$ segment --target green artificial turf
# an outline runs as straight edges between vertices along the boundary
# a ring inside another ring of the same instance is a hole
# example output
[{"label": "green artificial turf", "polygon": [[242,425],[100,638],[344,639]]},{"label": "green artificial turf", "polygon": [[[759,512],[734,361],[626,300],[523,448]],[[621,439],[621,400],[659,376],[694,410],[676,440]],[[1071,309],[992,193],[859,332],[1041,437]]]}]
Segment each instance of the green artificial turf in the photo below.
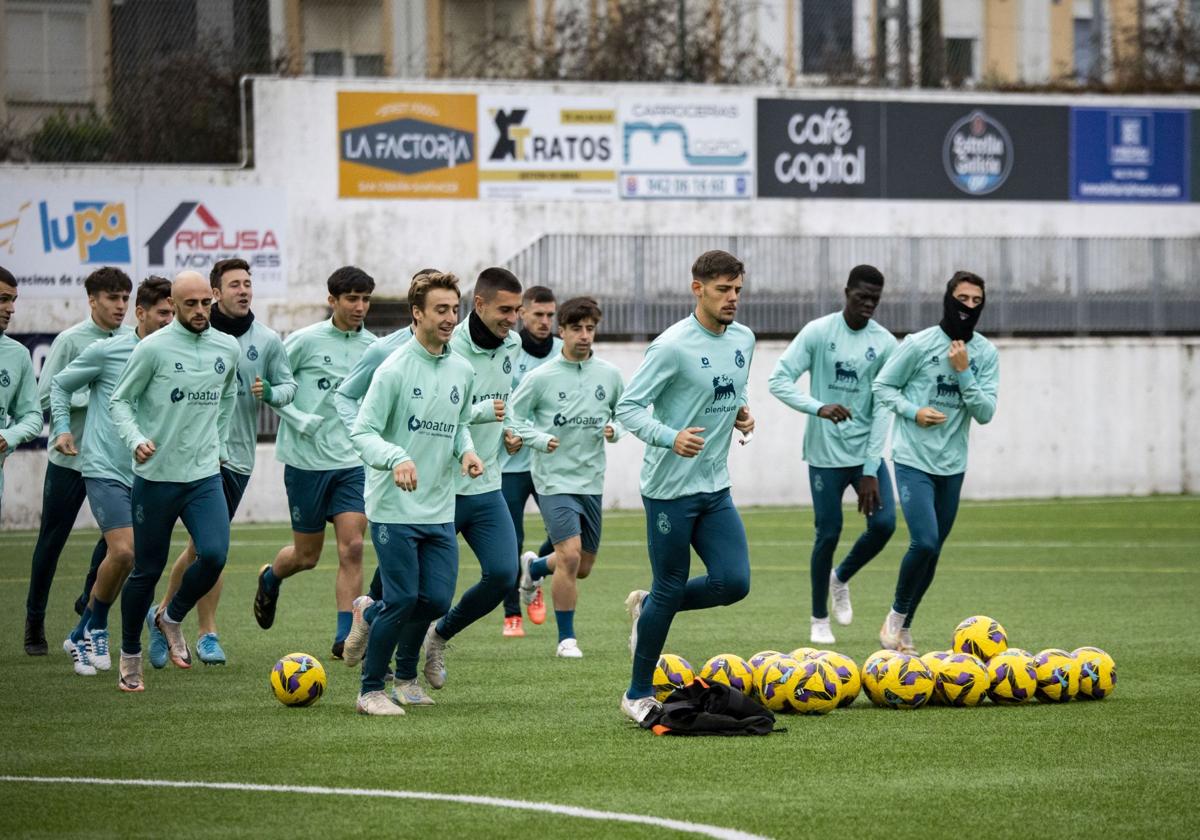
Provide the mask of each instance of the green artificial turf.
[{"label": "green artificial turf", "polygon": [[[0,775],[184,780],[369,788],[493,796],[692,821],[776,837],[975,837],[1192,836],[1200,811],[1194,785],[1200,765],[1200,657],[1189,641],[1200,612],[1200,498],[1168,498],[965,503],[913,630],[921,651],[946,648],[959,619],[987,613],[1007,627],[1011,645],[1027,648],[1099,646],[1115,656],[1120,678],[1114,696],[1101,702],[900,712],[873,708],[865,698],[824,718],[780,717],[787,731],[762,738],[660,738],[632,726],[617,709],[630,672],[624,595],[649,583],[641,513],[609,514],[597,568],[582,585],[576,625],[584,660],[557,660],[553,617],[522,639],[502,639],[500,610],[460,635],[446,658],[450,679],[434,705],[399,718],[369,719],[354,714],[358,673],[328,657],[334,623],[332,547],[317,569],[285,582],[275,628],[260,631],[250,613],[255,573],[289,535],[285,528],[235,525],[219,621],[228,666],[148,671],[145,694],[121,695],[114,672],[79,678],[57,645],[75,620],[70,606],[80,586],[95,532],[74,534],[60,564],[48,614],[49,657],[25,657],[21,637],[32,533],[0,533],[0,657],[7,687],[0,694]],[[455,803],[237,791],[125,788],[0,782],[0,836],[167,837],[397,836],[402,837],[684,837],[661,828]],[[744,510],[753,568],[751,595],[733,607],[678,615],[666,647],[698,666],[709,656],[807,645],[811,510]],[[840,650],[859,662],[874,649],[907,539],[902,522],[889,547],[851,583],[856,622],[834,629]],[[311,709],[285,709],[268,692],[268,671],[279,655],[308,651],[326,664],[328,693]],[[463,549],[459,589],[477,580],[475,558]],[[841,555],[857,533],[849,508]],[[115,605],[111,614],[115,657],[121,613]],[[540,523],[529,517],[528,539],[540,539]]]}]

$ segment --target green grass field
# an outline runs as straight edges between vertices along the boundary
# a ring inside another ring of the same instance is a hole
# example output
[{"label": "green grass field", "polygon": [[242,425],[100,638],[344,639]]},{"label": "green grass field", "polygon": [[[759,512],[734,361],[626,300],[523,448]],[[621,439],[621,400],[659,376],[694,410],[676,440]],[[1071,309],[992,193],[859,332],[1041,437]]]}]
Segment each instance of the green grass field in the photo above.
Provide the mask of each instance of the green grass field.
[{"label": "green grass field", "polygon": [[[641,513],[610,514],[596,572],[582,584],[576,623],[584,660],[555,660],[553,618],[521,640],[500,637],[500,611],[459,636],[447,658],[449,681],[435,705],[400,718],[368,719],[353,713],[358,673],[331,659],[333,559],[285,584],[275,628],[261,632],[250,614],[255,571],[288,535],[283,527],[235,526],[220,620],[229,666],[148,672],[145,694],[122,695],[114,673],[78,678],[56,644],[68,630],[94,533],[77,533],[61,562],[48,618],[49,658],[27,658],[20,647],[32,533],[0,533],[0,656],[7,686],[0,696],[0,775],[229,782],[419,791],[508,798],[689,821],[774,837],[999,837],[1192,836],[1200,813],[1195,785],[1200,763],[1200,657],[1188,642],[1200,613],[1200,497],[965,504],[913,633],[921,650],[944,648],[957,621],[986,612],[1006,625],[1011,644],[1030,649],[1098,645],[1114,655],[1120,676],[1115,696],[1102,702],[897,712],[873,708],[862,696],[852,707],[821,718],[780,718],[787,731],[764,738],[658,738],[626,721],[616,707],[629,672],[624,594],[649,583]],[[252,791],[118,787],[1,781],[0,835],[115,837],[478,836],[587,838],[685,836],[657,827],[463,803]],[[803,509],[744,510],[754,575],[750,597],[733,607],[679,615],[667,646],[697,664],[713,654],[807,645],[811,512]],[[839,649],[860,662],[874,648],[907,538],[902,525],[887,550],[852,582],[856,623],[836,630]],[[312,709],[285,709],[268,693],[267,672],[280,655],[297,650],[316,654],[329,670],[329,691]],[[463,550],[459,590],[476,580],[474,557]],[[114,639],[119,636],[120,609],[113,607]]]}]

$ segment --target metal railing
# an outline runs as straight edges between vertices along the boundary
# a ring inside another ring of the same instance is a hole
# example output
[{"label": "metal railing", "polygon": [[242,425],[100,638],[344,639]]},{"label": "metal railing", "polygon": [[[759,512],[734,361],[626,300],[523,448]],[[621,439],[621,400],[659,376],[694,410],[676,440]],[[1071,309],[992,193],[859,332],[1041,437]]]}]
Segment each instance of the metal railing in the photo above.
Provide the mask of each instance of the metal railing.
[{"label": "metal railing", "polygon": [[551,286],[560,300],[583,293],[598,297],[604,309],[606,337],[651,338],[691,310],[690,267],[697,255],[712,248],[726,249],[744,261],[748,273],[738,318],[762,337],[792,337],[805,322],[840,308],[845,278],[853,265],[867,262],[882,270],[888,282],[876,317],[892,331],[903,335],[939,321],[945,281],[958,269],[972,270],[987,280],[988,308],[982,330],[989,335],[1152,335],[1200,333],[1200,239],[1131,239],[968,237],[826,237],[549,234],[540,238],[505,263],[525,283]]}]

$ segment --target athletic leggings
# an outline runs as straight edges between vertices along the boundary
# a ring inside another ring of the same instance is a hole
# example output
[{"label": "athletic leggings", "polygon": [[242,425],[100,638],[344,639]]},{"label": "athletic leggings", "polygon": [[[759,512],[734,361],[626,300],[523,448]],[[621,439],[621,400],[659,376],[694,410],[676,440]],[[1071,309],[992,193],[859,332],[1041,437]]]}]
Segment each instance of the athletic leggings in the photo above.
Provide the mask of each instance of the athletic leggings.
[{"label": "athletic leggings", "polygon": [[181,621],[194,606],[216,583],[226,562],[230,538],[228,507],[220,474],[189,482],[171,482],[149,481],[135,475],[132,489],[134,544],[134,567],[122,591],[122,653],[141,653],[141,630],[148,611],[154,599],[154,591],[169,557],[171,537],[176,520],[182,520],[195,545],[197,558],[184,575],[179,589],[167,606],[167,616],[174,621]]},{"label": "athletic leggings", "polygon": [[449,639],[471,624],[485,616],[502,603],[507,593],[517,584],[518,558],[515,531],[512,520],[500,489],[475,495],[457,495],[456,500],[455,530],[462,535],[480,563],[482,575],[480,581],[465,592],[457,603],[438,624],[437,631],[442,638]]},{"label": "athletic leggings", "polygon": [[[503,473],[501,490],[513,522],[516,538],[518,559],[523,550],[524,544],[524,512],[527,501],[531,496],[540,507],[540,501],[533,484],[531,472],[523,472]],[[504,597],[504,611],[506,617],[522,616],[518,587],[514,585]],[[537,552],[539,557],[548,556],[554,549],[547,537]]]},{"label": "athletic leggings", "polygon": [[896,462],[895,469],[901,504],[911,537],[910,545],[901,563],[893,607],[895,611],[906,615],[904,627],[910,627],[916,611],[933,579],[942,547],[952,528],[957,513],[964,473],[945,476],[931,474]]},{"label": "athletic leggings", "polygon": [[[86,496],[85,481],[79,472],[48,462],[44,480],[41,518],[39,532],[32,557],[30,578],[26,606],[27,619],[43,620],[58,562]],[[97,570],[107,553],[107,546],[102,536],[95,545],[83,596],[86,601]]]},{"label": "athletic leggings", "polygon": [[[733,604],[748,595],[750,584],[749,554],[744,527],[727,488],[716,492],[694,494],[670,500],[642,498],[646,513],[648,545],[652,576],[651,590],[642,603],[628,697],[635,699],[651,695],[653,674],[676,612]],[[707,574],[689,578],[691,547],[696,549]]]}]

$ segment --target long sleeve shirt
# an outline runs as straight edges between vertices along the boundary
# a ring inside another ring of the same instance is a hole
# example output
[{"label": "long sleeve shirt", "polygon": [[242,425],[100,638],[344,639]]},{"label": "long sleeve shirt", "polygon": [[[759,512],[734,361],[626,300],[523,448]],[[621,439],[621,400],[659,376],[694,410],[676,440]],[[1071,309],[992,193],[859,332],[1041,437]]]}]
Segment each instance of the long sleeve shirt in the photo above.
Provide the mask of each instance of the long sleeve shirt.
[{"label": "long sleeve shirt", "polygon": [[[470,429],[472,391],[475,375],[468,362],[447,349],[434,357],[417,341],[412,341],[389,356],[376,371],[357,415],[350,440],[368,469],[365,498],[367,516],[372,523],[437,524],[454,522],[456,480],[461,473],[460,460],[465,453],[474,450]],[[417,489],[405,492],[395,485],[392,469],[408,460],[414,462],[417,472]]]},{"label": "long sleeve shirt", "polygon": [[153,441],[156,452],[144,463],[133,465],[134,474],[144,479],[161,482],[190,482],[218,474],[221,461],[226,459],[225,443],[236,400],[239,346],[233,338],[210,327],[199,333],[193,333],[176,320],[136,344],[110,398],[110,415],[122,440],[132,455],[140,444]]},{"label": "long sleeve shirt", "polygon": [[364,351],[349,373],[336,388],[334,394],[334,402],[335,408],[348,434],[352,432],[360,405],[370,385],[376,371],[389,356],[413,338],[412,328],[404,328],[377,339]]},{"label": "long sleeve shirt", "polygon": [[0,438],[4,439],[7,445],[6,451],[0,454],[0,465],[17,446],[35,438],[41,432],[43,421],[32,362],[28,349],[20,343],[0,333]]},{"label": "long sleeve shirt", "polygon": [[[38,385],[38,393],[43,411],[50,411],[50,388],[53,377],[73,360],[91,343],[132,331],[130,327],[123,326],[111,331],[103,329],[90,317],[58,334],[52,343],[49,353],[42,367]],[[86,388],[72,394],[70,418],[70,429],[77,443],[82,440],[88,404],[88,392]],[[48,456],[50,463],[78,472],[82,469],[79,458],[60,454],[53,446],[54,441],[52,436],[48,442],[49,447]]]},{"label": "long sleeve shirt", "polygon": [[[567,360],[560,351],[557,357],[528,374],[514,392],[511,405],[514,427],[532,451],[531,469],[534,486],[539,494],[602,494],[606,464],[604,427],[612,424],[615,442],[624,428],[613,417],[624,388],[620,372],[613,364],[592,357],[582,362]],[[560,440],[555,452],[547,451],[551,438]]]},{"label": "long sleeve shirt", "polygon": [[[878,403],[899,415],[893,431],[893,457],[896,462],[936,475],[953,475],[964,472],[967,465],[969,426],[972,420],[985,424],[991,421],[996,409],[999,378],[998,352],[992,343],[977,331],[966,345],[970,366],[960,373],[953,369],[947,357],[951,341],[938,325],[908,336],[876,377],[873,387]],[[916,422],[917,411],[924,407],[932,407],[946,415],[946,422],[922,429]]]},{"label": "long sleeve shirt", "polygon": [[[864,475],[876,477],[892,416],[891,412],[876,406],[871,384],[897,345],[896,337],[872,319],[860,330],[851,329],[840,311],[812,321],[804,326],[777,362],[769,380],[770,392],[787,406],[811,416],[805,427],[802,455],[805,462],[817,467],[862,467]],[[833,402],[850,409],[851,419],[837,423],[817,417],[820,407]],[[795,384],[804,373],[810,373],[809,392],[805,392]]]},{"label": "long sleeve shirt", "polygon": [[[512,376],[512,388],[514,394],[526,375],[541,366],[561,356],[562,342],[561,338],[553,337],[551,351],[545,357],[537,357],[527,352],[522,345],[518,353]],[[502,473],[530,472],[532,461],[532,449],[525,445],[514,455],[509,455],[506,449],[502,448],[499,456]],[[511,429],[511,424],[506,420],[503,427]]]},{"label": "long sleeve shirt", "polygon": [[270,397],[264,392],[264,402],[273,407],[287,406],[294,399],[297,388],[283,343],[275,330],[255,320],[244,334],[234,338],[240,349],[237,377],[237,402],[228,428],[226,468],[243,475],[251,475],[255,464],[260,400],[251,391],[256,377],[269,384]]},{"label": "long sleeve shirt", "polygon": [[[736,416],[741,406],[748,404],[747,383],[755,345],[754,333],[742,324],[730,324],[722,334],[708,331],[693,315],[671,326],[652,342],[617,406],[616,415],[625,428],[647,444],[641,474],[641,495],[663,500],[728,488],[731,483],[727,462]],[[678,456],[672,449],[677,433],[689,427],[703,427],[704,448],[693,458]]]},{"label": "long sleeve shirt", "polygon": [[353,331],[339,330],[330,319],[293,332],[285,339],[284,344],[297,388],[293,403],[274,409],[282,419],[277,435],[276,458],[284,464],[305,470],[320,471],[357,467],[361,462],[349,440],[348,432],[338,416],[334,403],[334,394],[343,377],[351,370],[376,337],[364,327]]},{"label": "long sleeve shirt", "polygon": [[499,460],[503,437],[502,423],[495,419],[494,400],[500,400],[507,403],[511,392],[513,367],[520,347],[520,341],[515,332],[510,331],[499,347],[493,350],[478,347],[470,338],[469,321],[464,321],[455,328],[449,345],[450,349],[468,362],[475,374],[472,396],[471,433],[476,453],[484,463],[485,473],[476,480],[460,475],[457,480],[457,493],[461,495],[475,495],[500,489],[502,481]]}]

